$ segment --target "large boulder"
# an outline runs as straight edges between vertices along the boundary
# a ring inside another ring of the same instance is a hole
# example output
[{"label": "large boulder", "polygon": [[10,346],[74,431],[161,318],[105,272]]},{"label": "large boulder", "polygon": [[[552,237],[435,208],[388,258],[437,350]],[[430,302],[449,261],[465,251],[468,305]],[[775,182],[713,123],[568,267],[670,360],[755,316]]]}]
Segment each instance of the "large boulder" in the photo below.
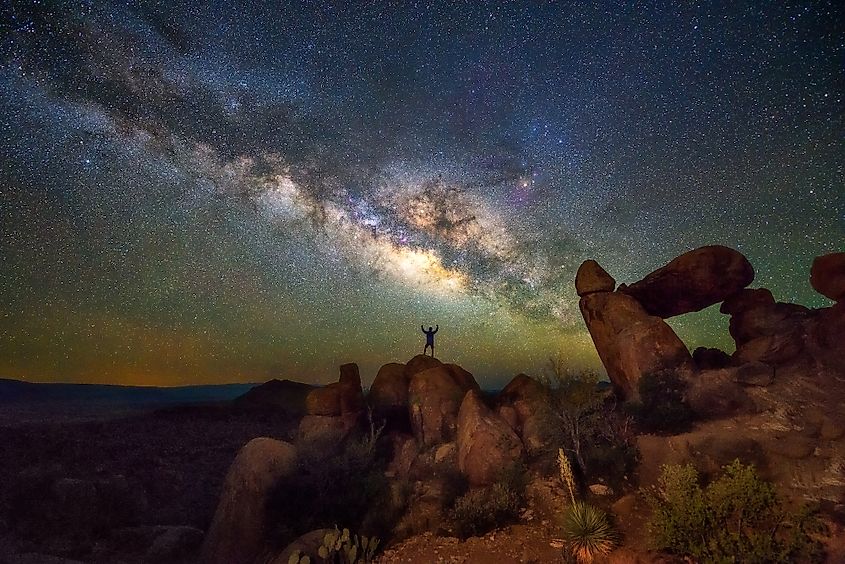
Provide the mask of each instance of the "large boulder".
[{"label": "large boulder", "polygon": [[523,445],[519,438],[507,423],[486,405],[478,391],[470,390],[462,401],[458,417],[457,444],[458,467],[467,478],[471,486],[478,486],[492,484],[498,479],[502,471],[523,458]]},{"label": "large boulder", "polygon": [[614,290],[616,282],[595,260],[586,260],[579,267],[576,274],[575,285],[578,296],[582,297],[588,294],[596,292],[610,292]]},{"label": "large boulder", "polygon": [[547,446],[548,442],[547,433],[549,426],[545,424],[549,409],[545,389],[541,383],[524,374],[519,374],[504,387],[497,398],[496,413],[505,420],[520,437],[527,451],[532,454],[541,450]]},{"label": "large boulder", "polygon": [[408,390],[410,378],[406,373],[404,364],[396,363],[389,363],[380,368],[369,390],[368,399],[370,405],[375,409],[406,408],[408,403]]},{"label": "large boulder", "polygon": [[207,564],[251,564],[264,549],[267,538],[266,503],[271,490],[279,480],[295,471],[296,451],[291,444],[270,438],[260,437],[252,440],[241,449],[228,471],[213,520],[203,543],[201,561]]},{"label": "large boulder", "polygon": [[419,372],[442,365],[440,361],[433,357],[423,354],[414,356],[405,366],[406,376],[410,378]]},{"label": "large boulder", "polygon": [[814,259],[811,269],[810,282],[813,288],[821,294],[837,302],[842,301],[845,297],[845,252],[837,252],[817,257]]},{"label": "large boulder", "polygon": [[352,363],[340,365],[340,376],[339,381],[311,391],[306,397],[306,411],[308,415],[325,416],[336,416],[361,412],[364,406],[362,387],[357,364]]},{"label": "large boulder", "polygon": [[313,415],[306,415],[300,421],[296,439],[298,444],[308,443],[318,450],[323,449],[326,455],[331,454],[335,448],[340,446],[359,424],[361,420],[360,413],[349,413],[342,415],[333,416]]},{"label": "large boulder", "polygon": [[693,351],[692,356],[693,361],[697,369],[702,370],[718,369],[728,367],[732,361],[731,356],[721,350],[716,348],[698,347]]},{"label": "large boulder", "polygon": [[451,371],[444,365],[440,364],[429,369],[418,372],[412,376],[409,388],[409,415],[414,435],[421,444],[429,446],[453,440],[455,435],[457,415],[466,390],[456,382]]},{"label": "large boulder", "polygon": [[618,292],[596,292],[582,297],[579,305],[589,332],[616,392],[624,398],[631,398],[637,396],[639,380],[643,375],[665,369],[673,369],[691,366],[691,357],[687,348],[674,332],[661,318],[649,315],[635,298]]},{"label": "large boulder", "polygon": [[746,258],[739,252],[723,246],[707,246],[682,254],[661,268],[649,274],[642,280],[626,287],[620,286],[619,291],[634,297],[645,309],[649,314],[665,318],[699,310],[721,301],[750,284],[754,278],[753,268]]},{"label": "large boulder", "polygon": [[444,365],[452,376],[456,383],[460,386],[462,390],[467,391],[473,389],[480,390],[480,387],[472,374],[456,364],[446,364]]}]

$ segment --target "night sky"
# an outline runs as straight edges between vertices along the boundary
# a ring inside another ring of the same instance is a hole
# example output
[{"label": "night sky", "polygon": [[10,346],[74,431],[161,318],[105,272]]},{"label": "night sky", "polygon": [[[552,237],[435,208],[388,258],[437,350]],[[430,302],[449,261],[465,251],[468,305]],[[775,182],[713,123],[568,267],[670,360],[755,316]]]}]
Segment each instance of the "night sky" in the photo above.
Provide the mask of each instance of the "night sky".
[{"label": "night sky", "polygon": [[[707,244],[725,244],[744,252],[758,272],[753,286],[769,287],[777,299],[818,307],[831,304],[808,285],[812,257],[845,248],[845,103],[845,20],[840,2],[509,3],[347,3],[209,2],[3,2],[0,14],[0,376],[36,380],[168,385],[266,380],[273,377],[325,382],[336,379],[338,363],[358,361],[366,383],[382,363],[408,360],[425,344],[419,326],[439,324],[438,357],[467,367],[487,387],[503,383],[520,371],[536,373],[550,355],[561,354],[573,367],[600,366],[577,307],[573,281],[580,261],[594,257],[620,282],[633,282],[682,252]],[[733,351],[725,317],[710,309],[669,321],[691,348],[706,344]]]}]

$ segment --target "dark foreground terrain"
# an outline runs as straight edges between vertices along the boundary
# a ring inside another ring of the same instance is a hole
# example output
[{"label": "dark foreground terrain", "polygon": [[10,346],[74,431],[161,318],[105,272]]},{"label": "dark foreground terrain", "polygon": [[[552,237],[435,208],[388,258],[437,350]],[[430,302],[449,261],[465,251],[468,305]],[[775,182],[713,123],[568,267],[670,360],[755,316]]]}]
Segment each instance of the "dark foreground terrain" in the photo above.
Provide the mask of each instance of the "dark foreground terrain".
[{"label": "dark foreground terrain", "polygon": [[[0,562],[51,562],[45,554],[89,562],[135,562],[156,560],[143,552],[161,535],[177,546],[162,548],[193,553],[210,521],[226,470],[242,445],[258,435],[290,440],[299,417],[302,397],[295,385],[288,397],[288,405],[272,407],[254,401],[228,399],[243,393],[251,386],[206,387],[168,391],[111,387],[42,386],[4,381],[0,398]],[[14,555],[33,553],[28,560]]]}]

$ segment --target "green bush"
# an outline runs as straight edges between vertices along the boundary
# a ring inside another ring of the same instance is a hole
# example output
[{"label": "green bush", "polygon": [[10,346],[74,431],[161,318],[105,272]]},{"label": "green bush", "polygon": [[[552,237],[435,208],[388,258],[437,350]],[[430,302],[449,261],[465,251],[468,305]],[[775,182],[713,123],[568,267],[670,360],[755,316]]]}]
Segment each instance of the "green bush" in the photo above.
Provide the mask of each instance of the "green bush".
[{"label": "green bush", "polygon": [[563,531],[569,553],[577,562],[584,563],[592,562],[597,556],[608,554],[618,544],[619,536],[607,516],[603,511],[589,504],[579,501],[568,506],[563,519]]},{"label": "green bush", "polygon": [[521,496],[500,481],[490,487],[482,489],[474,489],[457,498],[454,505],[449,514],[451,528],[459,537],[466,538],[472,536],[478,536],[517,519],[522,501]]},{"label": "green bush", "polygon": [[698,472],[691,466],[665,466],[655,492],[646,495],[654,512],[649,527],[655,548],[690,557],[704,563],[746,562],[751,563],[821,561],[821,545],[810,536],[819,531],[820,524],[807,508],[792,513],[784,509],[772,485],[759,477],[753,466],[745,466],[737,460],[723,468],[723,474],[705,488],[700,487]]},{"label": "green bush", "polygon": [[631,409],[636,422],[643,431],[661,434],[676,434],[688,431],[694,420],[694,413],[686,401],[687,383],[672,370],[664,370],[642,376],[638,386],[640,402],[632,404]]}]

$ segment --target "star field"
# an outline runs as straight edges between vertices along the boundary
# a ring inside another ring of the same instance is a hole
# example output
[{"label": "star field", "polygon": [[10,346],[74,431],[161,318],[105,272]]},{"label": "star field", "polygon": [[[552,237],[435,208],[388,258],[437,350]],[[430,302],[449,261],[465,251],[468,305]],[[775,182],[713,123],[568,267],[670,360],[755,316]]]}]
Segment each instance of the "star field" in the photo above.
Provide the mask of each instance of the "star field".
[{"label": "star field", "polygon": [[[336,365],[355,360],[367,382],[382,363],[406,360],[423,348],[419,324],[439,325],[438,356],[466,367],[488,386],[502,384],[519,371],[538,372],[550,355],[563,354],[576,368],[600,366],[579,314],[573,283],[577,266],[594,257],[620,282],[633,282],[688,249],[719,243],[743,251],[756,268],[755,286],[769,287],[777,299],[820,308],[830,304],[807,283],[813,257],[845,248],[843,9],[834,2],[701,2],[619,3],[539,2],[369,3],[10,2],[0,7],[0,376],[30,379],[165,385],[260,380],[277,377],[323,382],[336,379]],[[732,348],[725,317],[712,308],[670,321],[688,345]]]}]

